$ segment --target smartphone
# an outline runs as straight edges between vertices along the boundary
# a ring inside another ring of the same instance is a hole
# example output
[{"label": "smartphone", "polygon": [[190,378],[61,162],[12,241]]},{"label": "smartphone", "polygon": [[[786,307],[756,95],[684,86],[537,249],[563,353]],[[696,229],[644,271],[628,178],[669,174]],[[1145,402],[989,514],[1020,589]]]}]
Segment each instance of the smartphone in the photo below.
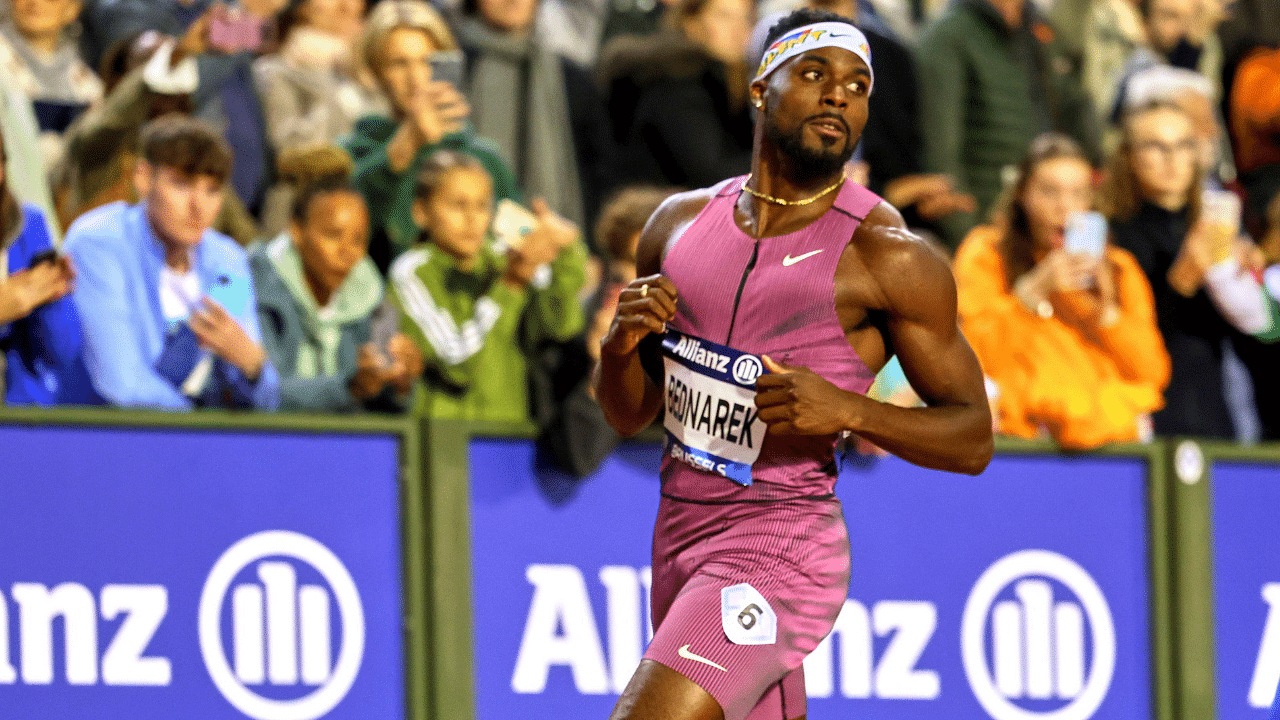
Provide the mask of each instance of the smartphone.
[{"label": "smartphone", "polygon": [[1240,197],[1229,191],[1208,189],[1203,192],[1201,217],[1205,231],[1208,235],[1213,260],[1216,264],[1230,257],[1241,228],[1242,206]]},{"label": "smartphone", "polygon": [[235,9],[228,9],[223,12],[216,12],[211,15],[209,29],[209,42],[212,47],[228,54],[232,54],[244,51],[256,51],[261,48],[263,41],[263,23],[248,13]]},{"label": "smartphone", "polygon": [[539,224],[537,217],[532,211],[509,199],[504,198],[498,203],[491,228],[499,244],[518,250],[522,247],[527,237]]},{"label": "smartphone", "polygon": [[464,59],[462,51],[440,51],[432,55],[430,62],[432,80],[450,82],[455,88],[462,89]]},{"label": "smartphone", "polygon": [[208,290],[207,296],[219,304],[229,313],[234,316],[242,316],[247,312],[251,295],[250,286],[247,278],[238,275],[220,274],[214,281]]},{"label": "smartphone", "polygon": [[59,259],[59,254],[56,249],[50,248],[36,254],[31,260],[28,267],[33,268],[43,263],[56,263]]},{"label": "smartphone", "polygon": [[1100,258],[1104,256],[1108,234],[1108,224],[1106,218],[1100,213],[1092,211],[1074,213],[1068,220],[1064,240],[1064,249],[1069,253],[1086,254],[1095,258]]}]

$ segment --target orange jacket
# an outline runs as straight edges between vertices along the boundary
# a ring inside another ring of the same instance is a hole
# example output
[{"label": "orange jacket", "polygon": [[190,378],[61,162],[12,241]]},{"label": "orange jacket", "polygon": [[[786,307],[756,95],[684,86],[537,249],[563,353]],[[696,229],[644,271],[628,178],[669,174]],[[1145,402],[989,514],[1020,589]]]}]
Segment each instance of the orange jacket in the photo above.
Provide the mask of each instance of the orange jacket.
[{"label": "orange jacket", "polygon": [[[1002,232],[993,226],[976,227],[957,251],[955,266],[962,326],[986,373],[1000,387],[999,431],[1021,437],[1036,437],[1044,428],[1062,447],[1089,448],[1109,442],[1139,439],[1138,418],[1163,407],[1162,392],[1170,378],[1170,361],[1156,323],[1153,295],[1147,279],[1131,254],[1121,248],[1109,247],[1106,255],[1116,274],[1116,289],[1121,312],[1119,321],[1108,327],[1076,327],[1060,318],[1058,313],[1047,319],[1025,308],[1007,287],[1003,260],[996,247]],[[1071,306],[1075,292],[1055,295],[1055,306]]]},{"label": "orange jacket", "polygon": [[1280,63],[1280,49],[1262,49],[1252,53],[1239,65],[1233,82],[1230,101],[1231,128],[1236,148],[1236,163],[1240,172],[1250,172],[1263,166],[1280,163],[1280,142],[1276,139],[1280,131]]}]

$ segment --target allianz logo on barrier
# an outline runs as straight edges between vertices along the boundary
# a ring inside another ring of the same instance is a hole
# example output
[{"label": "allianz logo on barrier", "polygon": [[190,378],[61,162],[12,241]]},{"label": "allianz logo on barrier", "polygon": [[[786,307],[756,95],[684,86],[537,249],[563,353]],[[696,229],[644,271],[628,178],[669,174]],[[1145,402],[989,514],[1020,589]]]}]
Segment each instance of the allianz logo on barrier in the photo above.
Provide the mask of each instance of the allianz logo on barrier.
[{"label": "allianz logo on barrier", "polygon": [[961,651],[965,672],[975,697],[994,720],[1024,720],[1051,716],[1056,720],[1085,720],[1093,715],[1106,697],[1116,666],[1116,635],[1109,606],[1099,586],[1081,566],[1063,555],[1043,550],[1025,550],[1002,557],[979,577],[966,603],[961,624]]},{"label": "allianz logo on barrier", "polygon": [[[313,720],[332,710],[346,695],[357,676],[364,653],[365,627],[363,608],[353,579],[338,557],[318,541],[296,532],[266,531],[239,540],[216,561],[206,581],[200,599],[198,623],[200,648],[208,673],[222,695],[240,711],[257,720]],[[230,612],[232,663],[227,656],[225,638],[227,606]],[[298,570],[317,575],[325,584],[298,583]],[[336,662],[333,654],[335,618],[340,626]],[[298,692],[279,694],[281,688],[295,688]],[[331,611],[336,603],[338,618]]]},{"label": "allianz logo on barrier", "polygon": [[1270,582],[1264,584],[1261,589],[1261,599],[1267,607],[1267,613],[1249,690],[1247,699],[1249,706],[1256,708],[1268,708],[1272,705],[1280,678],[1280,583]]},{"label": "allianz logo on barrier", "polygon": [[[310,537],[289,531],[266,531],[244,538],[225,551],[214,564],[202,589],[196,625],[201,655],[211,679],[228,702],[254,720],[313,720],[331,711],[346,695],[359,672],[365,645],[364,614],[358,591],[348,570],[328,548]],[[9,635],[9,604],[0,592],[0,684],[50,685],[55,679],[55,619],[62,619],[64,678],[68,685],[164,686],[173,682],[172,659],[147,654],[148,647],[167,617],[169,590],[158,584],[104,584],[97,598],[82,584],[67,581],[51,588],[40,583],[14,582],[9,593],[17,607],[17,658],[20,671],[14,666]],[[99,659],[99,612],[103,621],[121,621]],[[300,575],[320,582],[300,582]]]},{"label": "allianz logo on barrier", "polygon": [[[976,699],[994,720],[1085,720],[1093,715],[1107,695],[1115,668],[1116,640],[1111,611],[1098,585],[1082,567],[1063,555],[1043,550],[1025,550],[1002,557],[984,571],[974,585],[963,610],[960,652],[967,680]],[[572,565],[535,565],[525,571],[534,590],[511,680],[512,690],[524,694],[544,693],[552,666],[568,666],[576,689],[583,694],[621,693],[638,664],[652,632],[642,613],[648,606],[651,581],[650,569],[608,565],[598,572],[605,591],[607,613],[603,643],[582,570]],[[845,604],[831,633],[804,662],[809,697],[842,696],[849,699],[934,700],[943,692],[938,671],[920,666],[935,633],[939,609],[932,601],[884,600],[868,605],[850,598]]]}]

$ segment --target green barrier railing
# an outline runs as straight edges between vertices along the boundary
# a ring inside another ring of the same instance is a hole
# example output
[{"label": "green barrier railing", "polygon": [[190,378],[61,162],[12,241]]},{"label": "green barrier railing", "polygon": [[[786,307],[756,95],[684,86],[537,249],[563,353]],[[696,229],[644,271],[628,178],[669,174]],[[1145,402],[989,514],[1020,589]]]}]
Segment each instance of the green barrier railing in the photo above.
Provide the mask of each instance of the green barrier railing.
[{"label": "green barrier railing", "polygon": [[1245,447],[1223,442],[1200,442],[1188,439],[1172,439],[1165,442],[1168,467],[1167,478],[1173,521],[1168,546],[1174,555],[1173,562],[1177,625],[1175,680],[1178,687],[1178,719],[1217,718],[1218,712],[1216,645],[1215,582],[1213,542],[1212,492],[1214,487],[1213,464],[1218,461],[1266,464],[1280,467],[1280,445],[1270,444]]},{"label": "green barrier railing", "polygon": [[[405,626],[408,712],[411,720],[466,720],[475,716],[474,651],[472,638],[469,443],[474,438],[530,438],[533,430],[529,425],[385,418],[207,412],[179,414],[92,409],[0,409],[0,425],[33,425],[93,428],[124,427],[209,431],[386,434],[400,437]],[[1215,716],[1213,590],[1208,464],[1215,459],[1280,464],[1280,446],[1244,448],[1225,444],[1201,444],[1172,440],[1145,445],[1122,445],[1091,452],[1093,456],[1142,458],[1148,465],[1147,516],[1150,558],[1152,700],[1156,720],[1212,720]],[[996,453],[1007,455],[1060,455],[1051,443],[997,439]],[[1202,452],[1199,473],[1176,471],[1178,456],[1194,452]],[[656,441],[660,434],[642,434],[641,441]]]}]

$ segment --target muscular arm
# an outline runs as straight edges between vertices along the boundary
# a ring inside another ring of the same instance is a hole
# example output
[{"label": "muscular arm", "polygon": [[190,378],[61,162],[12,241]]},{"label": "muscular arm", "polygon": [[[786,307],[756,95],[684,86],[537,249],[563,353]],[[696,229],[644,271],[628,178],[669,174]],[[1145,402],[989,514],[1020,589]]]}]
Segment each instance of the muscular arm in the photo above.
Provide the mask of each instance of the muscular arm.
[{"label": "muscular arm", "polygon": [[[886,318],[886,339],[899,356],[905,374],[927,407],[901,408],[838,389],[808,370],[770,364],[774,374],[762,376],[758,382],[760,417],[770,424],[770,432],[810,434],[848,430],[913,463],[930,468],[975,474],[984,470],[993,452],[991,420],[980,365],[957,326],[957,291],[950,270],[942,260],[904,229],[896,212],[882,205],[870,214],[853,239],[862,260],[859,270],[870,273],[876,282]],[[850,272],[850,265],[842,264],[839,272]]]},{"label": "muscular arm", "polygon": [[[662,333],[666,322],[674,317],[678,293],[673,283],[659,274],[663,254],[670,239],[677,236],[697,214],[710,198],[703,190],[672,196],[654,213],[642,233],[637,252],[637,272],[640,277],[620,293],[616,314],[601,346],[601,355],[593,379],[597,399],[609,424],[622,436],[634,435],[653,421],[662,405],[661,390],[642,368],[640,342],[651,333]],[[642,294],[645,285],[650,289]]]}]

